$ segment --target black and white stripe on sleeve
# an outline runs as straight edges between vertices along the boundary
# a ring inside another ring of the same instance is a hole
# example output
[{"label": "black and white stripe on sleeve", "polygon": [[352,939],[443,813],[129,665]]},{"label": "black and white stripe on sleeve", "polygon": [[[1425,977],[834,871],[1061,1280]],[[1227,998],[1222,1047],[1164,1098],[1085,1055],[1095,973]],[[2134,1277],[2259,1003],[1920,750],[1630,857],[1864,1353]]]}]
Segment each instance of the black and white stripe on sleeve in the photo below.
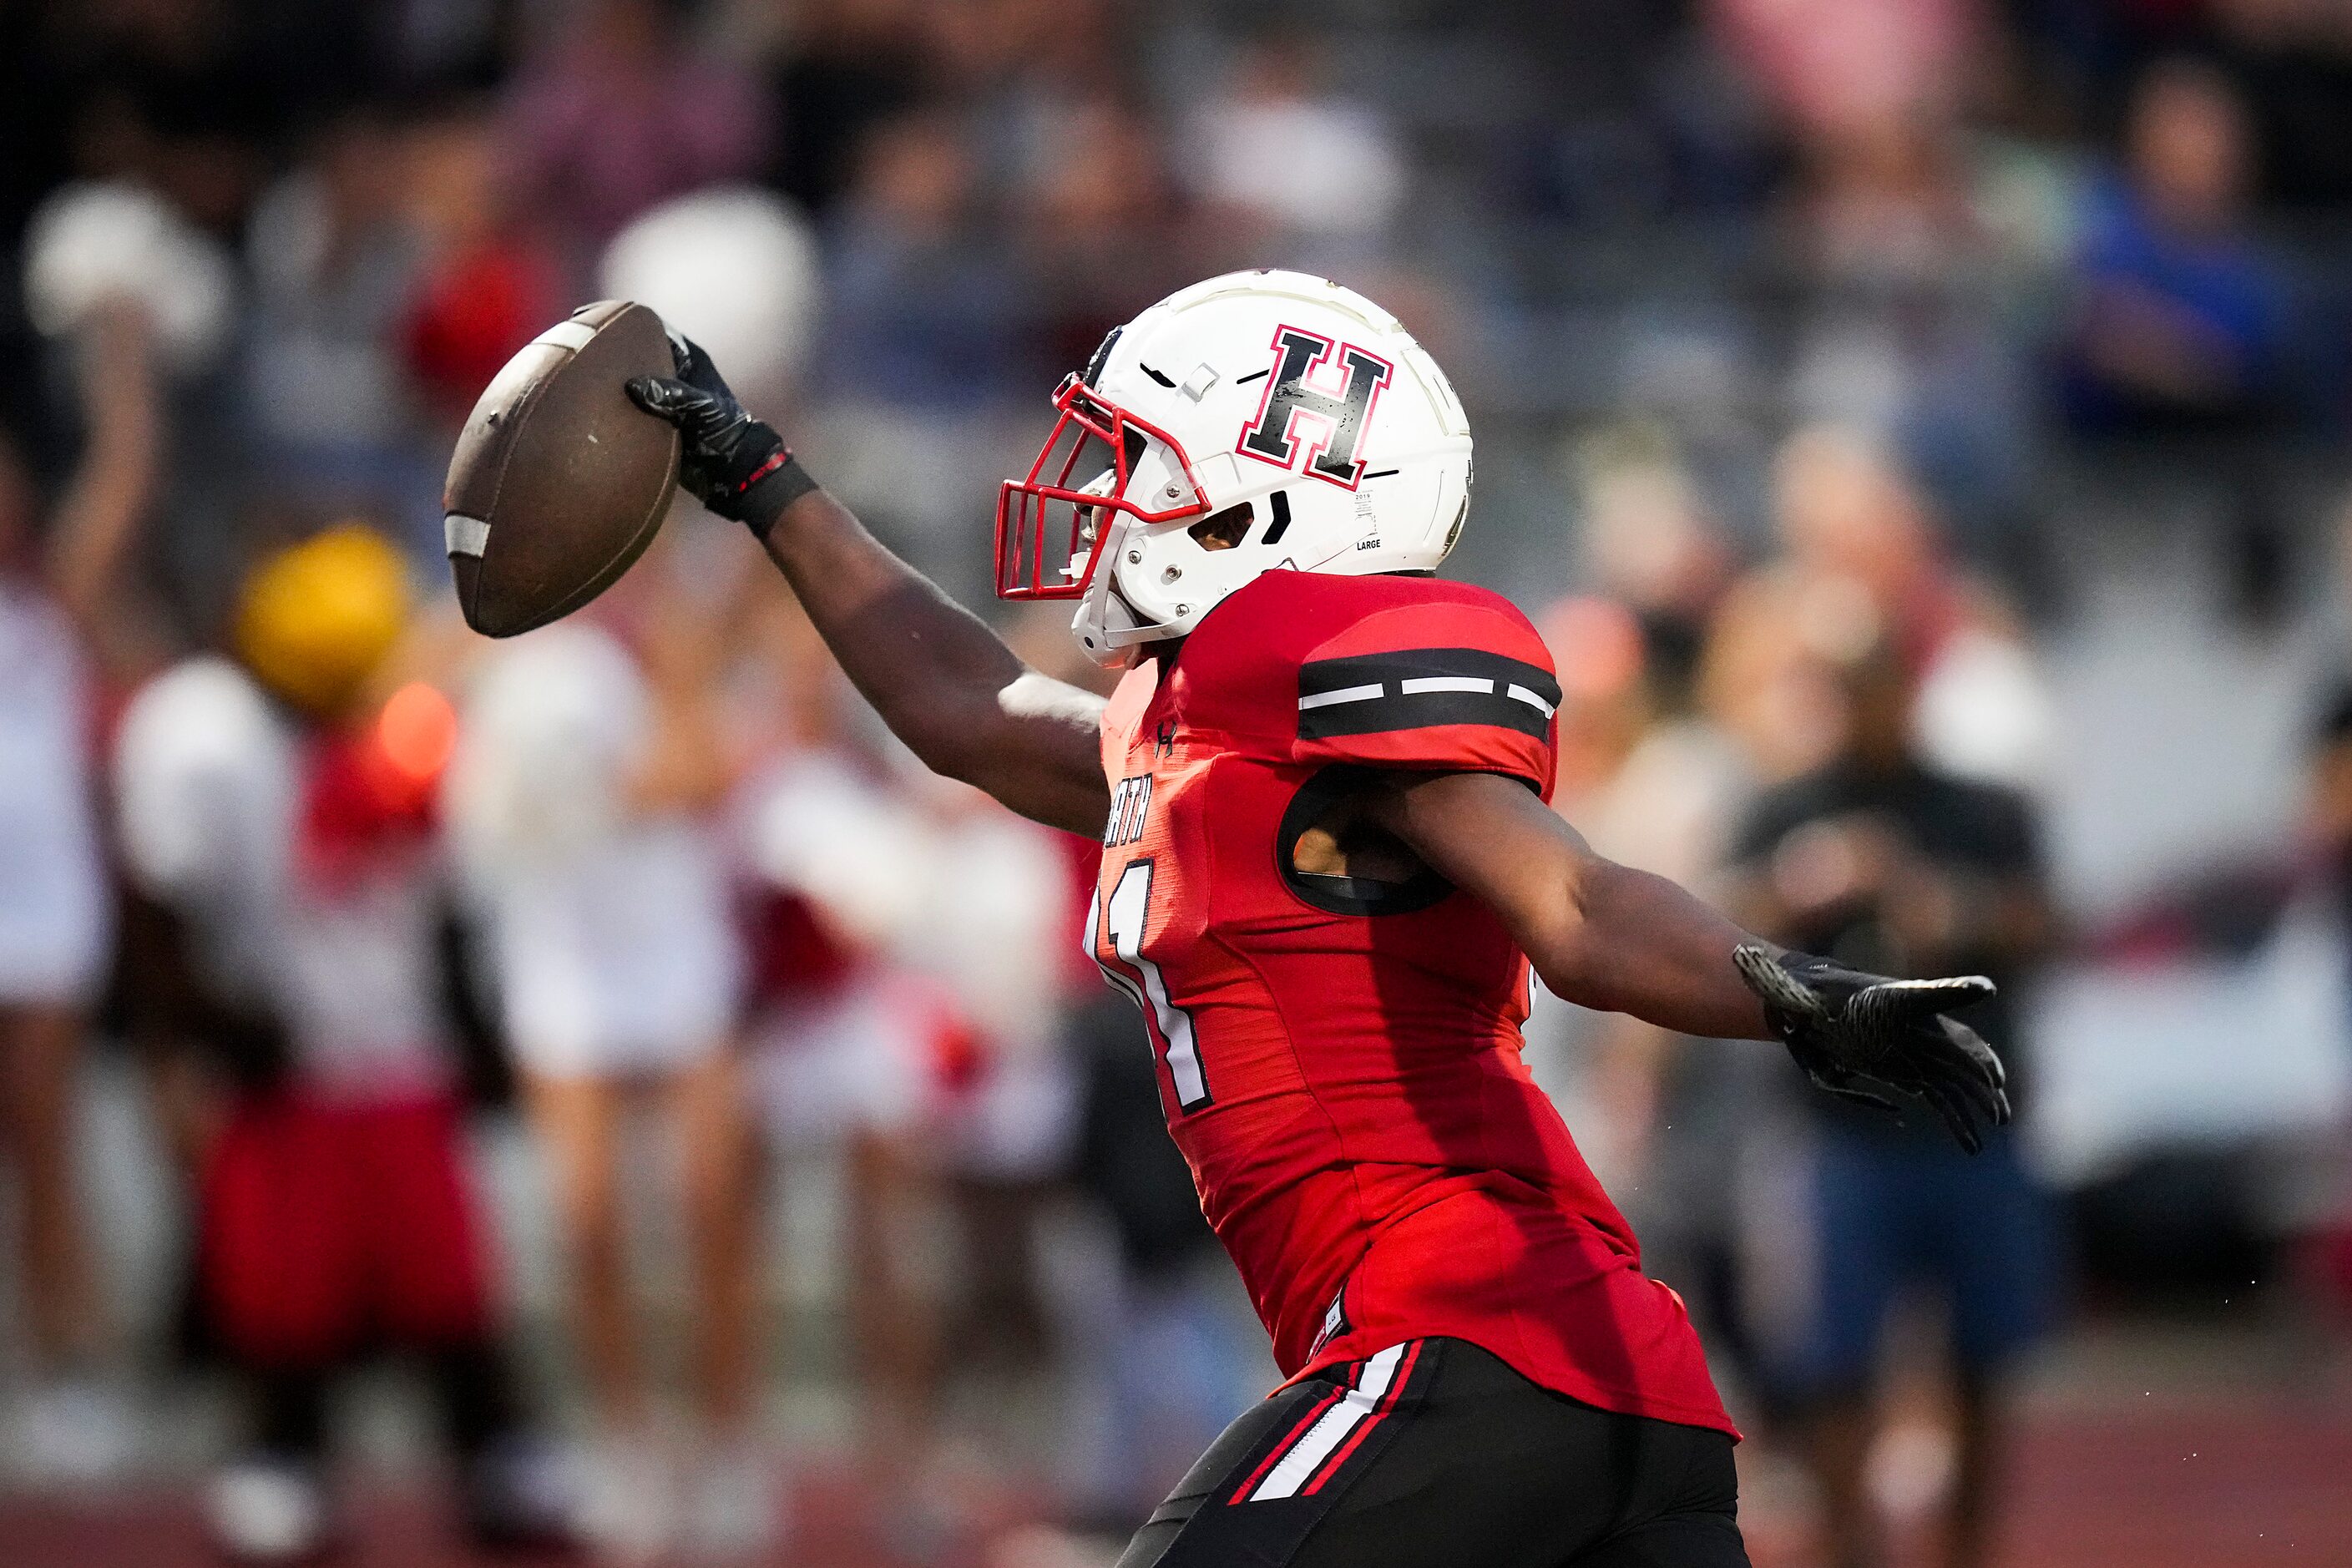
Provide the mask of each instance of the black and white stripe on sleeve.
[{"label": "black and white stripe on sleeve", "polygon": [[1423,648],[1310,661],[1299,670],[1299,735],[1311,740],[1455,724],[1484,724],[1515,730],[1541,739],[1561,695],[1558,681],[1542,668],[1478,648]]}]

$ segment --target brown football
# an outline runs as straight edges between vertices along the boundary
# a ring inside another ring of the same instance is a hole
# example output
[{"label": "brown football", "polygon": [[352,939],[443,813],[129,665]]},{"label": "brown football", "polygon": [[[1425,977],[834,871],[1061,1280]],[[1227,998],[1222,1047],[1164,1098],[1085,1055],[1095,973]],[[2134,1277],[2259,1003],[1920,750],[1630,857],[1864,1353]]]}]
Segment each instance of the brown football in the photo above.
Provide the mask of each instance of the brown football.
[{"label": "brown football", "polygon": [[680,442],[676,428],[637,409],[624,387],[635,376],[675,374],[664,322],[655,311],[634,302],[607,300],[583,306],[521,350],[489,384],[468,417],[455,447],[445,487],[445,541],[466,621],[478,632],[503,638],[545,624],[585,605],[620,576],[651,542],[669,509],[677,480]]}]

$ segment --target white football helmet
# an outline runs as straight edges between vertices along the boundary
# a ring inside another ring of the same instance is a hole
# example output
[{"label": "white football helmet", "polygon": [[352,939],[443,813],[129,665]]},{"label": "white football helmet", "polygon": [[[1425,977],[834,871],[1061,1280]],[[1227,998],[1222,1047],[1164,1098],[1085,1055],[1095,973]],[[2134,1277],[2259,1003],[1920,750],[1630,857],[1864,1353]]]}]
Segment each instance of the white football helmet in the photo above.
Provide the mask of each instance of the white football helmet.
[{"label": "white football helmet", "polygon": [[1213,605],[1264,572],[1278,568],[1358,574],[1433,570],[1454,545],[1467,510],[1473,443],[1460,402],[1436,363],[1390,314],[1357,292],[1297,271],[1258,270],[1223,275],[1176,292],[1110,333],[1083,373],[1066,378],[1054,397],[1061,416],[1025,479],[1003,485],[996,524],[997,590],[1004,599],[1078,599],[1073,629],[1091,657],[1116,664],[1132,645],[1187,635]]}]

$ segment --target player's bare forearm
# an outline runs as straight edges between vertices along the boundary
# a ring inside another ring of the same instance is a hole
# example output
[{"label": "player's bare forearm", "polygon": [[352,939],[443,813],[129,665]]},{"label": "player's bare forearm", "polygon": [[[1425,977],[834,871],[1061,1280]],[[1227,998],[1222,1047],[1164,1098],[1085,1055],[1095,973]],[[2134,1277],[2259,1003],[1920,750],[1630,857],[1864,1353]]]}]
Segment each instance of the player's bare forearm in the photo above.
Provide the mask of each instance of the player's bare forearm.
[{"label": "player's bare forearm", "polygon": [[931,769],[974,784],[1025,816],[1075,832],[1094,833],[1107,817],[1109,802],[1099,757],[1100,698],[1032,670],[983,623],[877,542],[848,509],[819,489],[785,506],[763,542],[850,679],[899,738]]},{"label": "player's bare forearm", "polygon": [[671,330],[675,377],[638,376],[625,384],[637,407],[680,430],[678,483],[716,513],[746,523],[782,571],[846,673],[898,736],[932,770],[973,784],[1025,816],[1072,831],[1093,833],[1108,816],[1109,796],[1099,761],[1100,700],[1029,669],[988,627],[879,543],[847,509],[818,489],[775,429],[746,411],[703,350]]},{"label": "player's bare forearm", "polygon": [[1718,1038],[1773,1038],[1760,1005],[1730,962],[1733,949],[1756,939],[1678,885],[1658,876],[1591,855],[1571,883],[1576,916],[1555,926],[1538,970],[1556,993],[1580,1005],[1628,1014],[1676,1033]]},{"label": "player's bare forearm", "polygon": [[1677,1033],[1713,1037],[1774,1038],[1760,1005],[1731,962],[1733,949],[1756,939],[1674,882],[1603,858],[1522,784],[1496,773],[1393,774],[1373,805],[1377,818],[1439,873],[1488,904],[1501,918],[1551,991],[1580,1005],[1625,1013]]}]

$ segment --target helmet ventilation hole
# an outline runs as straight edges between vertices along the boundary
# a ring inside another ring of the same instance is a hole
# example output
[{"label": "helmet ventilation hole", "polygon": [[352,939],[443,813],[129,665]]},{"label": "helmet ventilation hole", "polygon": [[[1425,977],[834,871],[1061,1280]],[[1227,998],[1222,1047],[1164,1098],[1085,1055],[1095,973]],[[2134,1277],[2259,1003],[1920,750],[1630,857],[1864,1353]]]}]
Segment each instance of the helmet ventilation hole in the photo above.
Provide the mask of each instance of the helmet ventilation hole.
[{"label": "helmet ventilation hole", "polygon": [[1186,531],[1205,551],[1222,551],[1236,547],[1244,542],[1255,517],[1253,506],[1244,500],[1192,523]]}]

